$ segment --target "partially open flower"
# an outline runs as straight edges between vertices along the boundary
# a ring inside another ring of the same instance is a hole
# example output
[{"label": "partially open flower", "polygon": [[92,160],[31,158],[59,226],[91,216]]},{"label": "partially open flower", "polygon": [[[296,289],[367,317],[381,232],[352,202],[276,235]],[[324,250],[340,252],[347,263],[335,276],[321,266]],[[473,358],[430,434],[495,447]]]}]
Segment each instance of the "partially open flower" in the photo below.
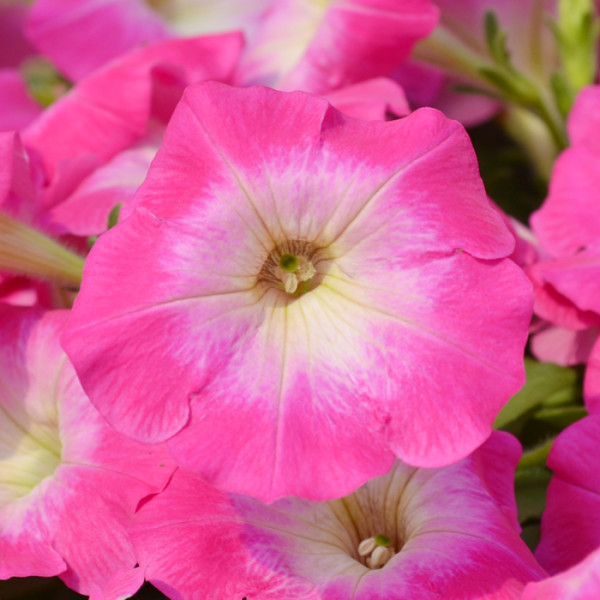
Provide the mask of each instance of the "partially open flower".
[{"label": "partially open flower", "polygon": [[269,506],[248,497],[228,495],[208,486],[200,477],[179,469],[164,492],[145,503],[137,514],[131,531],[140,563],[149,581],[173,598],[285,600],[438,600],[518,600],[525,582],[538,580],[545,575],[519,536],[512,486],[514,467],[520,454],[519,444],[507,434],[496,434],[470,457],[457,464],[441,469],[416,469],[397,462],[390,473],[370,481],[349,496],[325,502],[285,498]]},{"label": "partially open flower", "polygon": [[515,242],[484,193],[472,148],[462,127],[434,110],[422,110],[396,122],[365,122],[344,117],[324,100],[301,93],[286,94],[263,88],[237,89],[213,82],[189,87],[167,130],[163,144],[135,200],[136,210],[98,240],[86,263],[83,282],[64,341],[86,391],[102,413],[118,429],[143,441],[167,440],[179,463],[203,474],[214,484],[269,500],[292,494],[320,500],[350,492],[367,479],[388,471],[396,457],[417,466],[443,466],[464,457],[487,438],[498,409],[523,383],[522,353],[530,317],[530,287],[520,269],[508,259]]},{"label": "partially open flower", "polygon": [[106,600],[115,600],[123,595],[109,591],[119,588],[133,594],[143,581],[143,574],[134,568],[137,561],[127,530],[137,504],[146,495],[160,491],[174,470],[166,448],[139,444],[113,431],[87,400],[72,368],[57,340],[68,316],[67,310],[49,312],[0,305],[0,543],[0,578],[59,575],[69,586],[82,593]]}]

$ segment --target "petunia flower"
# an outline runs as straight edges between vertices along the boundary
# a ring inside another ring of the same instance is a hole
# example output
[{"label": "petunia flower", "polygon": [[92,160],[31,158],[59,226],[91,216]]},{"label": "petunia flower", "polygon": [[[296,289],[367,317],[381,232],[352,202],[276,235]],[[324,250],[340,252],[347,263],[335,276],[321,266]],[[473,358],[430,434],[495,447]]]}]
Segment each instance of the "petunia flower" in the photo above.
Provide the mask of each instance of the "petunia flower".
[{"label": "petunia flower", "polygon": [[44,311],[0,305],[0,316],[0,485],[0,578],[59,575],[68,586],[95,599],[115,600],[122,595],[109,593],[120,586],[133,594],[143,581],[143,574],[134,568],[137,561],[127,528],[139,501],[146,495],[161,491],[173,471],[173,464],[165,448],[139,444],[113,431],[88,401],[58,341],[68,315],[68,311]]},{"label": "petunia flower", "polygon": [[540,544],[536,550],[536,555],[541,564],[553,575],[574,566],[592,552],[600,548],[600,472],[598,468],[598,450],[600,442],[600,415],[591,415],[567,428],[557,438],[548,457],[548,465],[554,472],[548,491],[547,506],[542,519],[542,528]]},{"label": "petunia flower", "polygon": [[353,0],[346,2],[315,0],[278,0],[262,15],[257,29],[243,54],[239,70],[239,83],[268,85],[281,90],[299,90],[321,94],[374,78],[390,76],[394,70],[407,59],[415,42],[429,34],[437,24],[438,12],[431,0]]},{"label": "petunia flower", "polygon": [[97,2],[82,2],[78,0],[37,0],[32,7],[27,24],[28,35],[38,49],[72,80],[79,81],[110,61],[141,46],[183,36],[207,35],[242,30],[248,33],[254,29],[259,16],[271,0],[167,0],[101,0]]},{"label": "petunia flower", "polygon": [[[88,236],[97,236],[106,230],[110,214],[116,205],[127,203],[143,180],[160,141],[164,128],[187,83],[204,79],[229,79],[241,48],[242,38],[236,33],[181,40],[170,40],[135,50],[112,62],[77,84],[21,133],[0,133],[0,268],[79,286],[83,260],[58,245],[63,244],[81,254],[88,253]],[[51,290],[47,306],[70,306]],[[6,214],[19,222],[6,224]],[[36,231],[26,231],[21,225],[28,226]],[[52,238],[43,240],[39,233]]]},{"label": "petunia flower", "polygon": [[63,341],[85,389],[99,410],[118,430],[145,442],[167,439],[180,464],[197,470],[216,485],[270,500],[293,494],[319,500],[348,493],[366,480],[389,471],[396,456],[415,466],[441,466],[463,458],[489,436],[495,414],[523,382],[522,354],[531,312],[530,288],[519,268],[508,259],[515,241],[485,196],[472,149],[462,126],[429,109],[392,123],[347,119],[324,100],[301,93],[284,94],[266,88],[236,89],[212,82],[188,88],[167,129],[163,143],[127,219],[101,237],[87,260],[82,288]]},{"label": "petunia flower", "polygon": [[198,475],[179,469],[165,491],[144,503],[133,522],[131,533],[141,565],[149,581],[171,598],[182,600],[251,600],[432,600],[442,598],[446,600],[518,600],[525,583],[546,576],[518,535],[512,480],[520,451],[518,442],[507,434],[495,433],[485,445],[460,463],[442,469],[418,469],[396,462],[389,474],[371,480],[349,496],[324,502],[287,498],[268,506],[248,497],[226,494],[209,486]]},{"label": "petunia flower", "polygon": [[[551,348],[550,352],[558,357],[564,355],[582,357],[587,364],[584,391],[587,408],[595,412],[600,402],[600,344],[597,340],[597,329],[600,324],[600,220],[598,213],[597,189],[600,182],[600,146],[597,141],[600,130],[600,86],[590,86],[581,91],[569,116],[568,127],[571,146],[560,155],[555,164],[550,185],[549,194],[541,208],[531,216],[532,229],[538,238],[543,251],[542,259],[529,268],[528,273],[534,284],[535,301],[534,308],[536,313],[557,326],[570,330],[577,345],[574,351],[569,349],[571,345],[564,335],[565,349]],[[534,344],[534,349],[543,343],[543,339]]]}]

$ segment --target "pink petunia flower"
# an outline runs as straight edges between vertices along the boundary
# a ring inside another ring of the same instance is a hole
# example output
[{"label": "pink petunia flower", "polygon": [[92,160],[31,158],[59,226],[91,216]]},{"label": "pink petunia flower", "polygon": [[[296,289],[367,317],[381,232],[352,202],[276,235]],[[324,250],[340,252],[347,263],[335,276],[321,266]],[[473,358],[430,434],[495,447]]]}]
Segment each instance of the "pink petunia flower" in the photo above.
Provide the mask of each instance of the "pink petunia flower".
[{"label": "pink petunia flower", "polygon": [[30,38],[40,51],[46,56],[71,80],[79,81],[110,61],[139,47],[180,36],[208,35],[239,30],[251,31],[261,13],[271,0],[154,0],[103,0],[92,2],[82,2],[78,0],[37,0],[32,7],[28,20],[27,31]]},{"label": "pink petunia flower", "polygon": [[556,347],[557,336],[549,337],[549,347],[543,338],[536,341],[534,347],[543,356],[572,357],[583,358],[587,364],[584,392],[587,407],[595,412],[600,404],[600,345],[596,331],[600,325],[600,220],[598,213],[597,189],[600,184],[600,146],[597,141],[600,130],[600,86],[591,86],[581,91],[569,116],[568,127],[571,146],[560,155],[555,164],[548,197],[541,208],[531,216],[532,227],[544,252],[543,259],[531,266],[528,272],[534,284],[535,300],[534,311],[539,315],[557,326],[573,332],[570,338],[563,334],[564,348]]},{"label": "pink petunia flower", "polygon": [[504,402],[523,385],[522,355],[531,313],[530,287],[519,268],[504,256],[511,254],[515,241],[486,198],[468,137],[460,125],[429,109],[391,123],[347,119],[323,100],[301,93],[284,94],[265,88],[237,89],[208,82],[188,88],[169,125],[161,148],[135,200],[136,211],[100,239],[87,260],[83,283],[64,342],[87,392],[102,414],[121,431],[143,441],[168,440],[180,464],[196,469],[216,485],[270,500],[292,494],[319,500],[348,493],[369,478],[389,471],[395,456],[414,466],[441,466],[463,458],[489,436],[493,419]]},{"label": "pink petunia flower", "polygon": [[217,491],[192,472],[178,470],[166,490],[145,503],[135,518],[130,532],[147,579],[171,598],[182,600],[240,600],[244,597],[255,600],[433,600],[518,599],[525,583],[541,579],[545,574],[519,537],[512,483],[514,468],[520,454],[519,444],[508,434],[495,433],[479,450],[459,463],[442,469],[418,469],[396,462],[389,473],[370,481],[349,496],[321,503],[289,498],[267,506],[258,500]]},{"label": "pink petunia flower", "polygon": [[[72,257],[53,241],[34,239],[36,231],[20,236],[15,235],[20,222],[56,239],[84,255],[89,248],[86,237],[103,233],[106,229],[110,212],[116,205],[129,202],[135,190],[142,182],[159,145],[163,129],[187,83],[205,79],[229,80],[242,46],[241,36],[236,33],[181,40],[170,40],[133,51],[112,62],[77,84],[71,91],[57,101],[19,135],[13,132],[0,134],[0,268],[53,279],[77,286],[81,278],[82,261],[78,256]],[[19,223],[5,224],[3,214],[8,214]]]},{"label": "pink petunia flower", "polygon": [[557,437],[549,456],[548,465],[554,472],[548,491],[547,507],[543,515],[541,540],[535,554],[541,563],[552,575],[574,566],[592,552],[600,548],[600,471],[598,467],[598,450],[600,443],[600,415],[592,415],[570,426]]},{"label": "pink petunia flower", "polygon": [[376,77],[390,76],[395,68],[407,59],[415,42],[430,33],[437,23],[438,13],[431,0],[353,0],[346,2],[310,0],[277,0],[262,17],[259,26],[242,57],[239,73],[240,83],[268,85],[281,90],[300,90],[321,94]]},{"label": "pink petunia flower", "polygon": [[70,587],[95,599],[117,600],[109,590],[123,586],[132,594],[143,582],[143,573],[134,569],[137,561],[127,528],[139,501],[145,496],[162,490],[173,471],[172,461],[164,447],[139,444],[113,431],[88,401],[67,358],[57,341],[68,317],[67,311],[46,312],[3,305],[0,309],[0,414],[0,557],[0,578],[59,575]]}]

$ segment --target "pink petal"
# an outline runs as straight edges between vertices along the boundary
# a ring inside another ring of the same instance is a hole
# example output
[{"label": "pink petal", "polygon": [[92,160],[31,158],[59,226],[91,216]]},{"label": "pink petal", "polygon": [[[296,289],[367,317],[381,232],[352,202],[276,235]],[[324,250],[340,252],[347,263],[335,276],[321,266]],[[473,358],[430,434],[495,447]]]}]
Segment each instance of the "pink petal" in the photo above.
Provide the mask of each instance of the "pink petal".
[{"label": "pink petal", "polygon": [[[127,529],[141,498],[162,490],[175,468],[164,447],[140,445],[112,430],[88,402],[70,364],[58,344],[58,337],[69,314],[65,311],[46,312],[5,307],[0,311],[3,345],[0,364],[1,385],[7,392],[2,398],[2,410],[12,418],[0,429],[3,445],[17,455],[31,446],[16,447],[9,425],[19,423],[24,441],[31,430],[36,441],[56,454],[54,466],[49,470],[49,459],[41,451],[8,463],[11,468],[29,468],[15,483],[26,482],[25,475],[44,477],[39,482],[33,481],[31,490],[25,493],[7,488],[5,481],[0,489],[0,544],[13,548],[17,554],[10,562],[3,561],[8,576],[44,574],[59,574],[70,587],[84,594],[120,584],[114,579],[125,578],[121,583],[132,589],[137,579],[121,573],[134,568],[137,561]],[[47,556],[36,565],[40,551],[44,551]]]},{"label": "pink petal", "polygon": [[42,54],[46,56],[70,79],[75,81],[84,78],[111,60],[142,45],[163,40],[169,36],[167,28],[160,18],[140,0],[99,0],[82,2],[78,0],[37,0],[30,13],[27,26],[28,34]]},{"label": "pink petal", "polygon": [[[511,437],[494,435],[492,441],[470,458],[442,470],[415,469],[397,462],[389,474],[371,481],[348,497],[326,502],[312,502],[290,497],[269,505],[245,496],[228,495],[212,488],[195,475],[180,469],[164,492],[146,502],[137,513],[131,532],[142,565],[149,580],[172,598],[249,597],[284,600],[370,600],[377,599],[402,600],[409,598],[457,600],[487,598],[495,600],[519,599],[525,583],[545,575],[518,535],[512,509],[506,512],[506,502],[514,506],[514,495],[508,491],[513,481],[518,444]],[[361,539],[382,530],[402,542],[391,561],[380,570],[370,570],[358,559],[357,546]]]},{"label": "pink petal", "polygon": [[600,412],[600,345],[597,340],[588,356],[583,391],[586,408],[592,413],[596,413]]},{"label": "pink petal", "polygon": [[523,593],[522,600],[592,600],[600,596],[600,550],[597,550],[571,568],[555,576],[542,581],[529,583]]},{"label": "pink petal", "polygon": [[532,352],[537,359],[543,362],[552,362],[564,366],[569,366],[586,363],[599,334],[598,326],[580,331],[575,331],[561,327],[550,325],[533,335],[530,342]]},{"label": "pink petal", "polygon": [[244,56],[240,73],[244,84],[264,84],[286,90],[298,89],[315,93],[324,93],[368,79],[390,75],[393,69],[407,58],[414,43],[431,32],[437,21],[437,11],[433,4],[425,0],[398,3],[393,0],[358,0],[325,6],[296,0],[282,0],[271,6]]},{"label": "pink petal", "polygon": [[576,255],[564,257],[542,263],[539,268],[543,270],[543,279],[559,293],[573,302],[580,311],[597,313],[600,317],[600,247],[597,243],[595,246],[577,253]]},{"label": "pink petal", "polygon": [[551,573],[556,573],[573,566],[593,550],[600,547],[600,473],[597,467],[597,450],[600,443],[600,416],[590,416],[566,428],[559,436],[553,446],[548,459],[548,465],[555,473],[549,487],[547,505],[542,521],[542,537],[535,554],[541,564]]},{"label": "pink petal", "polygon": [[118,154],[104,165],[100,166],[81,182],[72,194],[55,194],[67,198],[50,209],[46,219],[47,226],[57,230],[81,236],[99,235],[106,230],[109,214],[116,205],[130,204],[135,193],[147,174],[149,166],[156,152],[159,143],[146,145],[141,144]]},{"label": "pink petal", "polygon": [[547,272],[552,273],[553,261],[540,261],[528,268],[527,273],[534,286],[534,311],[536,315],[558,326],[578,331],[600,325],[600,317],[596,312],[580,310],[571,299],[564,296],[546,279]]},{"label": "pink petal", "polygon": [[577,145],[582,144],[594,151],[596,153],[600,152],[600,144],[598,144],[598,137],[600,133],[600,86],[595,85],[586,87],[580,91],[573,107],[568,117],[568,129],[570,141],[572,145]]},{"label": "pink petal", "polygon": [[[146,131],[153,109],[156,71],[162,79],[168,74],[179,83],[179,94],[188,82],[206,79],[226,79],[231,72],[240,49],[241,39],[240,34],[225,34],[218,36],[168,41],[139,49],[124,56],[83,80],[66,95],[44,112],[43,116],[24,131],[23,136],[26,145],[40,152],[50,180],[61,162],[74,156],[92,154],[104,162],[142,137]],[[160,104],[160,109],[164,114],[167,108]],[[179,97],[170,99],[174,104]]]},{"label": "pink petal", "polygon": [[574,253],[596,242],[600,233],[600,217],[598,213],[597,191],[600,184],[600,155],[583,146],[574,146],[561,153],[555,164],[550,185],[549,195],[541,209],[531,215],[531,225],[541,244],[551,255],[556,257]]},{"label": "pink petal", "polygon": [[25,23],[29,9],[27,5],[20,0],[4,0],[0,5],[0,69],[17,67],[21,64],[23,60],[35,53],[34,49],[25,35],[24,30]]},{"label": "pink petal", "polygon": [[339,110],[349,116],[370,120],[385,120],[389,112],[398,116],[405,116],[411,112],[403,90],[400,86],[390,79],[379,78],[365,81],[330,92],[324,96]]},{"label": "pink petal", "polygon": [[9,69],[0,69],[0,131],[19,130],[30,124],[42,111],[42,107],[39,105],[28,95],[26,87],[21,75],[18,71]]}]

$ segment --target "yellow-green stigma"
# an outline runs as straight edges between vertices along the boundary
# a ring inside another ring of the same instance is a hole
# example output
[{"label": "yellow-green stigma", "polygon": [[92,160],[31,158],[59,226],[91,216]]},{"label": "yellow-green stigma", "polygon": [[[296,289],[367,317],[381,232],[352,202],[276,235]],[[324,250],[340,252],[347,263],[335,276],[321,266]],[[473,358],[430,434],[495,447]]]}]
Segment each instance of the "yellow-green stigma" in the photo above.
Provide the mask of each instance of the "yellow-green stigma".
[{"label": "yellow-green stigma", "polygon": [[382,534],[379,534],[375,536],[375,542],[377,546],[389,547],[392,543],[391,539],[387,536]]},{"label": "yellow-green stigma", "polygon": [[293,254],[286,253],[281,256],[279,266],[285,271],[289,273],[295,273],[298,269],[298,258]]}]

